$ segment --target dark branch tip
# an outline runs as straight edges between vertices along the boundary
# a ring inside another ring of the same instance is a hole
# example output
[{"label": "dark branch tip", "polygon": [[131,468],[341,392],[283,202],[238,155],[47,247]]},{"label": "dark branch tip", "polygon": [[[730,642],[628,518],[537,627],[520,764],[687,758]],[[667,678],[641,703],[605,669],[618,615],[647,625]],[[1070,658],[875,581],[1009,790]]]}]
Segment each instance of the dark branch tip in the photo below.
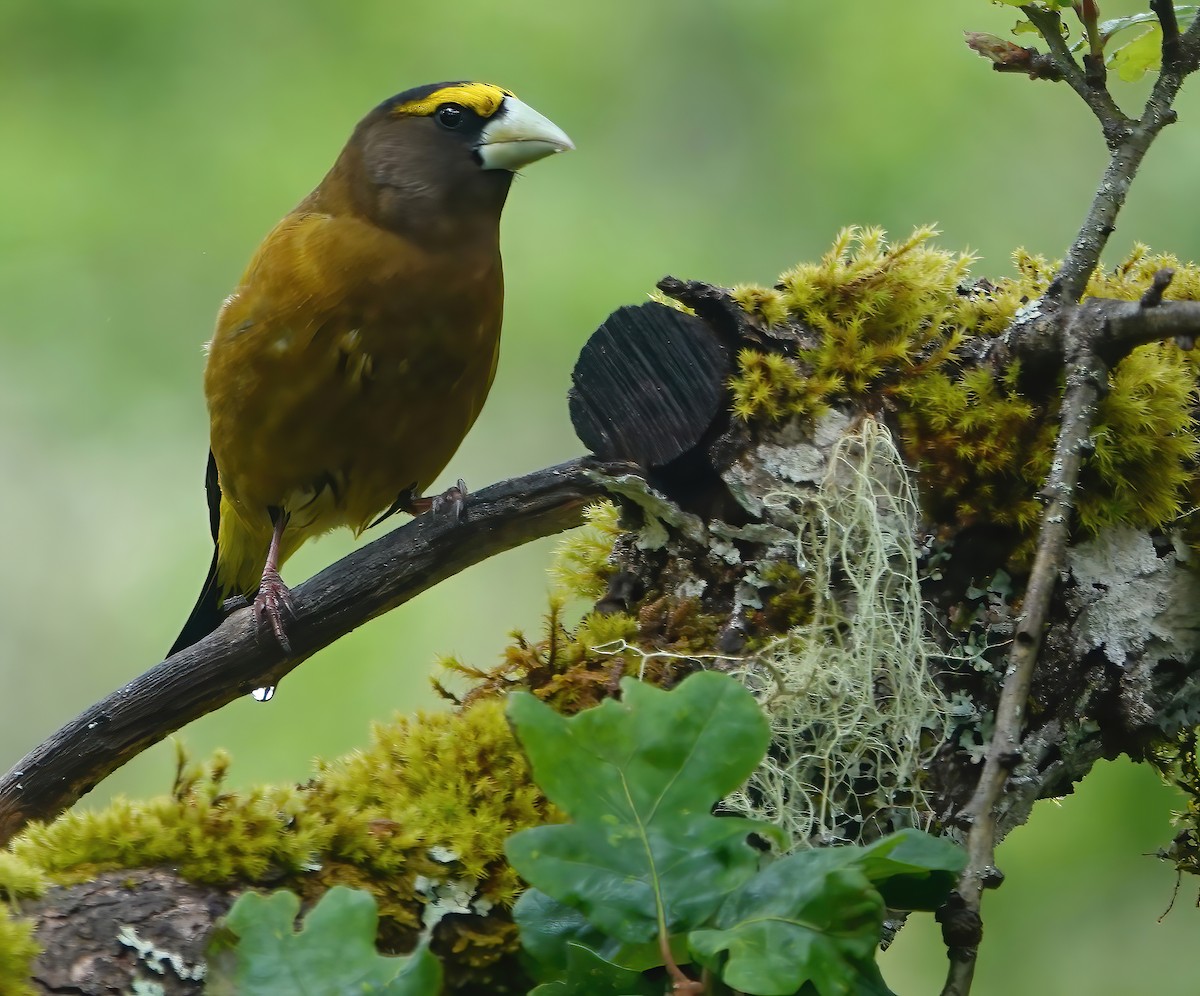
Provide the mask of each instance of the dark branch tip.
[{"label": "dark branch tip", "polygon": [[1175,272],[1173,268],[1166,267],[1159,270],[1154,274],[1150,287],[1144,293],[1140,299],[1139,304],[1141,308],[1154,308],[1162,303],[1164,293],[1174,278]]}]

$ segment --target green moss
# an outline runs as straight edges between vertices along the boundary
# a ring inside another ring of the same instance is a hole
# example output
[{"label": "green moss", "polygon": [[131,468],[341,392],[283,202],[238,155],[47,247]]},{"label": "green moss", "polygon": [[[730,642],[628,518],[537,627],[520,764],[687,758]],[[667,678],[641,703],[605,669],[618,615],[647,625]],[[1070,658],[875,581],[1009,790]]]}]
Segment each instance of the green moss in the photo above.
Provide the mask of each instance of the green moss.
[{"label": "green moss", "polygon": [[[437,943],[461,946],[464,962],[484,965],[516,950],[515,935],[503,917],[486,915],[491,908],[503,909],[512,904],[521,886],[503,858],[503,843],[511,831],[555,818],[532,780],[497,699],[484,699],[458,711],[402,718],[375,726],[368,747],[338,760],[318,764],[313,778],[304,786],[263,786],[236,793],[225,788],[230,759],[221,753],[202,766],[181,761],[172,793],[140,803],[121,799],[96,812],[71,812],[48,824],[32,824],[0,856],[0,887],[17,894],[34,894],[48,884],[82,881],[103,870],[169,865],[189,880],[228,886],[265,885],[288,888],[313,899],[337,882],[370,889],[380,902],[382,941],[402,950],[412,944],[430,900],[428,891],[449,880],[474,891],[479,921],[442,932]],[[0,919],[0,981],[4,978],[6,952],[27,952],[6,936],[26,937]]]},{"label": "green moss", "polygon": [[767,354],[745,347],[738,354],[738,374],[729,382],[733,398],[732,411],[743,420],[758,418],[779,419],[787,415],[819,416],[828,410],[830,399],[842,391],[844,381],[839,373],[824,374],[813,371],[805,373],[798,361],[780,354]]},{"label": "green moss", "polygon": [[40,946],[33,940],[34,922],[30,920],[13,917],[5,905],[0,902],[0,992],[10,996],[33,996],[37,992],[29,983],[33,960],[40,952]]},{"label": "green moss", "polygon": [[614,569],[609,562],[615,540],[622,533],[618,524],[619,513],[616,505],[608,500],[589,505],[584,511],[585,524],[569,533],[557,546],[550,570],[550,575],[558,593],[566,597],[577,597],[593,602],[603,597]]},{"label": "green moss", "polygon": [[742,283],[732,288],[731,293],[732,298],[739,303],[746,312],[768,327],[784,323],[789,317],[788,298],[779,288],[767,288]]},{"label": "green moss", "polygon": [[1049,470],[1057,432],[1055,414],[1023,395],[1019,389],[1020,365],[1014,361],[997,379],[988,370],[974,369],[955,375],[936,370],[902,385],[896,393],[901,402],[898,419],[907,458],[916,466],[927,511],[937,520],[965,525],[981,520],[1030,532],[1037,527],[1042,507],[1035,497]]},{"label": "green moss", "polygon": [[413,853],[419,851],[427,872],[438,873],[437,860],[428,857],[430,848],[450,858],[458,875],[488,883],[488,899],[506,905],[516,897],[516,878],[506,866],[499,868],[505,839],[514,830],[546,821],[547,805],[530,779],[529,769],[508,725],[501,701],[484,699],[459,713],[430,713],[375,726],[367,749],[319,767],[313,787],[306,793],[307,812],[328,822],[332,830],[325,854],[381,878],[412,874]]},{"label": "green moss", "polygon": [[1194,361],[1173,344],[1153,344],[1136,349],[1111,371],[1108,392],[1102,397],[1092,435],[1094,449],[1084,466],[1079,489],[1078,511],[1080,523],[1091,533],[1116,524],[1157,527],[1179,516],[1195,471],[1198,446],[1193,410],[1196,387]]},{"label": "green moss", "polygon": [[763,588],[763,608],[754,621],[754,629],[759,638],[750,640],[750,649],[757,649],[760,639],[773,640],[779,635],[811,620],[814,604],[814,592],[811,576],[802,572],[793,562],[780,560],[767,563],[760,571],[760,578]]},{"label": "green moss", "polygon": [[0,851],[0,897],[12,901],[22,898],[34,898],[42,896],[51,882],[41,869],[7,851]]},{"label": "green moss", "polygon": [[[1014,255],[1017,277],[995,283],[966,284],[971,256],[940,251],[928,243],[934,231],[922,228],[898,245],[889,245],[879,229],[845,229],[819,263],[800,265],[784,273],[775,288],[739,288],[734,296],[748,312],[773,325],[789,324],[809,344],[789,355],[743,350],[730,385],[734,413],[745,420],[817,416],[830,405],[895,410],[906,458],[917,467],[926,514],[935,522],[956,526],[982,521],[1013,527],[1017,560],[1029,551],[1042,512],[1037,496],[1052,462],[1062,388],[1011,363],[997,373],[959,360],[963,344],[1004,330],[1022,303],[1045,293],[1059,264],[1020,250]],[[1078,525],[1089,534],[1117,523],[1152,529],[1169,523],[1193,502],[1198,489],[1193,466],[1198,454],[1195,414],[1196,359],[1168,343],[1138,348],[1114,368],[1092,432],[1094,448],[1085,461],[1078,500]],[[1164,266],[1176,270],[1166,298],[1200,300],[1200,268],[1138,246],[1118,267],[1092,276],[1087,294],[1135,301]]]},{"label": "green moss", "polygon": [[553,599],[547,616],[545,636],[533,642],[520,632],[515,632],[498,665],[489,669],[474,668],[453,657],[444,658],[441,663],[451,674],[468,679],[472,686],[464,702],[501,697],[514,687],[526,689],[551,704],[559,711],[570,714],[596,704],[612,694],[620,677],[639,672],[638,655],[627,642],[638,638],[638,622],[629,615],[590,613],[572,630],[563,623],[561,599]]},{"label": "green moss", "polygon": [[222,785],[228,770],[228,756],[219,753],[206,765],[181,767],[172,794],[139,803],[120,798],[100,811],[73,810],[50,824],[31,824],[10,846],[12,854],[60,883],[85,880],[104,870],[170,864],[186,878],[205,883],[258,882],[300,872],[317,862],[331,831],[306,813],[302,793],[294,787],[259,787],[244,793],[227,792]]}]

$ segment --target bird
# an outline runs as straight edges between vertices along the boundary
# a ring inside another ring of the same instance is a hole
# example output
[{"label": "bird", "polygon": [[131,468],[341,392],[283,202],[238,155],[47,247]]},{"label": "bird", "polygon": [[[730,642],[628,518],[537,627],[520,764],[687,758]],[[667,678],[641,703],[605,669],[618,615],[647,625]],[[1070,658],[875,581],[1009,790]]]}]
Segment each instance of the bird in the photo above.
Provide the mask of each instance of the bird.
[{"label": "bird", "polygon": [[[219,626],[231,604],[251,602],[260,632],[291,653],[287,630],[293,599],[278,570],[308,538],[345,526],[359,534],[398,510],[417,514],[440,502],[422,495],[448,463],[479,414],[496,373],[503,308],[499,221],[516,170],[540,159],[575,147],[564,131],[509,91],[487,82],[451,81],[419,86],[385,100],[362,118],[324,179],[261,241],[234,290],[220,307],[205,362],[204,389],[210,422],[210,448],[205,479],[213,555],[202,593],[167,656],[189,647]],[[461,514],[462,487],[446,492]]]}]

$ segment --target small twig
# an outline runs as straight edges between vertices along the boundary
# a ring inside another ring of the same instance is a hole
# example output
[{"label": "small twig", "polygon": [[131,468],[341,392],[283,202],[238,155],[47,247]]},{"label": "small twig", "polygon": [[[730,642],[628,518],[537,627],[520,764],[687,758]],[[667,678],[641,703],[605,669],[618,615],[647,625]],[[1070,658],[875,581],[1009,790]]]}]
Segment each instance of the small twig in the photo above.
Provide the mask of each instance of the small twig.
[{"label": "small twig", "polygon": [[1175,272],[1172,268],[1163,268],[1154,274],[1151,285],[1143,294],[1139,301],[1139,308],[1144,309],[1158,308],[1163,302],[1163,295],[1173,279]]},{"label": "small twig", "polygon": [[[957,889],[965,910],[978,913],[983,888],[996,883],[994,856],[998,802],[1011,771],[1021,762],[1021,738],[1025,708],[1055,586],[1061,571],[1070,530],[1074,493],[1084,455],[1090,446],[1090,430],[1107,372],[1092,346],[1102,335],[1102,329],[1067,329],[1065,336],[1075,346],[1071,356],[1055,455],[1045,491],[1049,500],[1043,516],[1038,544],[995,718],[995,730],[975,792],[960,816],[970,827],[967,840],[968,862]],[[969,993],[976,960],[976,947],[957,945],[949,948],[950,968],[942,996],[964,996]],[[1082,309],[1072,314],[1082,316],[1088,313]]]},{"label": "small twig", "polygon": [[1106,88],[1106,69],[1104,57],[1104,41],[1099,29],[1099,7],[1096,0],[1076,0],[1075,9],[1080,21],[1084,28],[1088,43],[1088,51],[1083,58],[1085,77],[1090,86],[1094,88]]},{"label": "small twig", "polygon": [[1131,183],[1146,153],[1161,130],[1176,120],[1173,103],[1184,78],[1200,65],[1200,17],[1179,40],[1178,56],[1170,66],[1165,62],[1139,120],[1134,121],[1125,116],[1104,91],[1105,100],[1097,103],[1095,90],[1087,87],[1065,44],[1055,29],[1051,34],[1057,41],[1057,48],[1044,33],[1052,21],[1057,26],[1058,17],[1031,6],[1023,8],[1061,59],[1065,57],[1075,71],[1065,73],[1066,80],[1085,100],[1101,122],[1110,151],[1110,158],[1085,220],[1046,295],[1049,301],[1069,304],[1079,301],[1115,226],[1117,216],[1124,204]]},{"label": "small twig", "polygon": [[[1168,268],[1157,272],[1151,286],[1139,301],[1098,298],[1088,298],[1079,306],[1091,312],[1093,322],[1103,321],[1109,328],[1104,340],[1096,344],[1102,359],[1111,365],[1138,345],[1174,339],[1182,348],[1191,348],[1190,342],[1200,336],[1200,301],[1162,301],[1161,296],[1174,273]],[[992,362],[1003,363],[1015,355],[1044,365],[1060,361],[1065,349],[1062,311],[1036,308],[1027,312],[993,343],[988,352]]]},{"label": "small twig", "polygon": [[188,723],[259,687],[273,685],[313,654],[369,620],[396,607],[443,580],[498,553],[580,524],[583,506],[606,493],[608,482],[637,472],[630,464],[575,460],[487,487],[468,496],[461,520],[452,515],[424,514],[347,556],[294,590],[295,614],[288,631],[295,655],[285,659],[274,640],[260,640],[251,610],[235,611],[214,633],[142,674],[61,728],[0,778],[0,845],[6,842],[30,820],[53,818],[131,758]]},{"label": "small twig", "polygon": [[1173,65],[1179,57],[1180,45],[1180,32],[1173,3],[1169,0],[1150,0],[1149,7],[1159,20],[1162,32],[1162,64],[1165,70]]},{"label": "small twig", "polygon": [[1041,35],[1059,69],[1062,78],[1084,101],[1100,123],[1104,134],[1111,147],[1118,141],[1130,123],[1130,119],[1122,112],[1101,80],[1099,85],[1076,62],[1061,32],[1061,19],[1057,12],[1047,10],[1030,3],[1020,8]]},{"label": "small twig", "polygon": [[1061,72],[1054,58],[1031,47],[1024,47],[992,34],[964,31],[966,45],[991,62],[994,71],[1008,73],[1021,73],[1032,79],[1062,80]]}]

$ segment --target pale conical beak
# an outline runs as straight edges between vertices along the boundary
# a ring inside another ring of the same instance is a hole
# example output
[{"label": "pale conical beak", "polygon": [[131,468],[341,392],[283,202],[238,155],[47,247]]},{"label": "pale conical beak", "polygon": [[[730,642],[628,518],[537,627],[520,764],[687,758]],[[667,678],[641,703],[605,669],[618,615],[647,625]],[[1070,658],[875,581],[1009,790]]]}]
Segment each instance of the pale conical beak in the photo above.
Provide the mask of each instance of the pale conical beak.
[{"label": "pale conical beak", "polygon": [[483,128],[477,151],[484,169],[503,169],[513,171],[552,154],[573,149],[574,145],[566,134],[548,119],[515,97],[508,94],[494,119]]}]

